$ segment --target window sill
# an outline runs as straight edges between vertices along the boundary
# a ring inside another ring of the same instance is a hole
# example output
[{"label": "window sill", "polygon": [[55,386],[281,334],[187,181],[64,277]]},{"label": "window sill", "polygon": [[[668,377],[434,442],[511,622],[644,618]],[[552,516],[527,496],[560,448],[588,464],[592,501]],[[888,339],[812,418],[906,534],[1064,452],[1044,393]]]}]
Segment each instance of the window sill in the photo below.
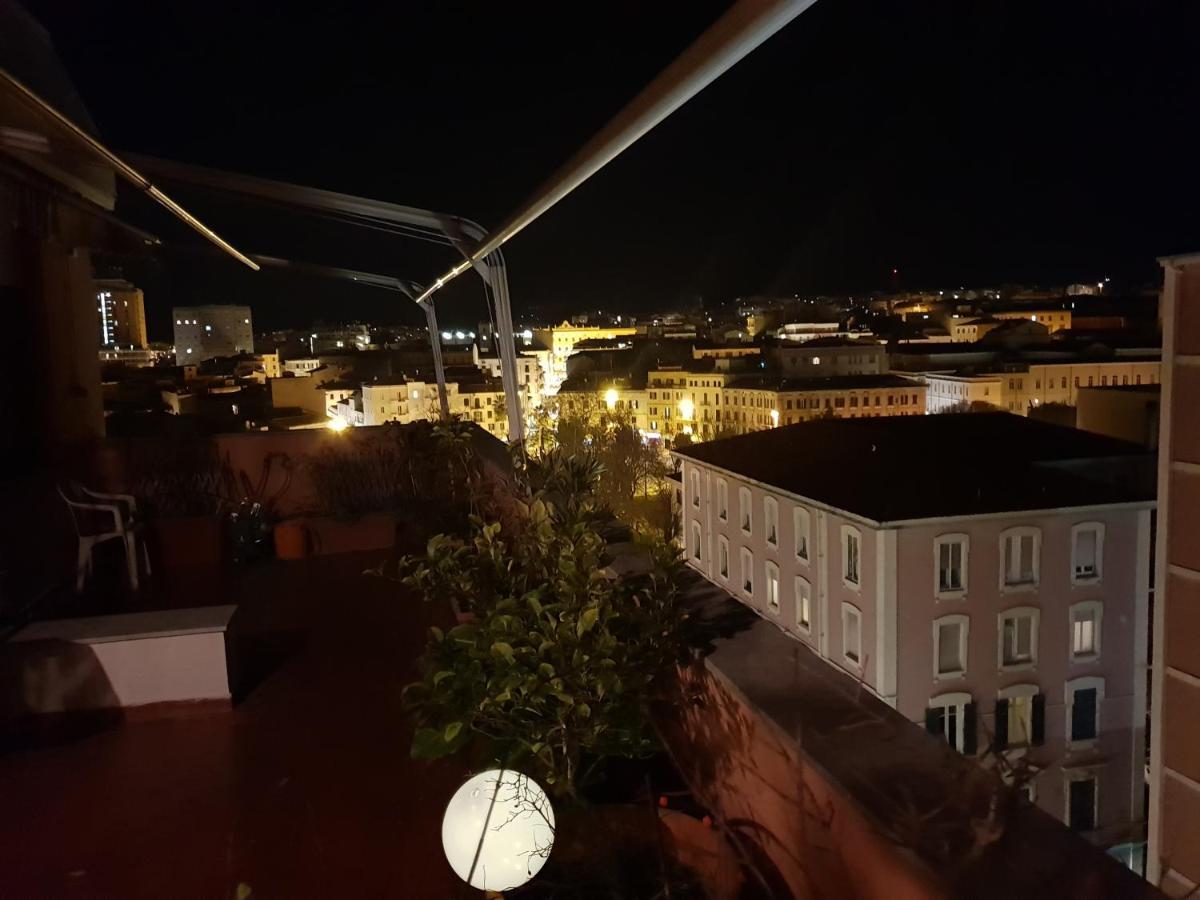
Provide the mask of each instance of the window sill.
[{"label": "window sill", "polygon": [[780,613],[780,607],[777,605],[774,606],[768,605],[767,611],[773,616],[779,617]]},{"label": "window sill", "polygon": [[1032,671],[1036,669],[1036,662],[1033,661],[1008,664],[1001,664],[998,670],[1000,674],[1024,671]]},{"label": "window sill", "polygon": [[800,563],[806,566],[810,564],[808,557],[796,555],[795,558],[796,562]]},{"label": "window sill", "polygon": [[941,672],[935,673],[934,678],[935,682],[939,682],[950,681],[965,678],[967,673],[965,669],[949,672]]},{"label": "window sill", "polygon": [[856,592],[860,592],[861,588],[860,582],[851,581],[843,576],[842,582],[845,587]]},{"label": "window sill", "polygon": [[951,591],[935,591],[935,600],[964,600],[968,597],[966,589]]},{"label": "window sill", "polygon": [[844,655],[843,660],[845,665],[857,671],[862,672],[862,663],[851,658],[851,657]]},{"label": "window sill", "polygon": [[1022,582],[1024,583],[1012,584],[1002,583],[1000,586],[1000,592],[1005,594],[1014,593],[1029,593],[1037,591],[1038,587],[1038,582]]},{"label": "window sill", "polygon": [[1091,653],[1089,654],[1076,654],[1071,656],[1069,661],[1071,665],[1088,665],[1100,662],[1100,653]]},{"label": "window sill", "polygon": [[1101,576],[1096,576],[1082,577],[1074,576],[1071,580],[1072,587],[1087,587],[1100,586],[1102,582]]},{"label": "window sill", "polygon": [[1098,745],[1098,738],[1078,740],[1067,740],[1067,754],[1086,752],[1096,750]]}]

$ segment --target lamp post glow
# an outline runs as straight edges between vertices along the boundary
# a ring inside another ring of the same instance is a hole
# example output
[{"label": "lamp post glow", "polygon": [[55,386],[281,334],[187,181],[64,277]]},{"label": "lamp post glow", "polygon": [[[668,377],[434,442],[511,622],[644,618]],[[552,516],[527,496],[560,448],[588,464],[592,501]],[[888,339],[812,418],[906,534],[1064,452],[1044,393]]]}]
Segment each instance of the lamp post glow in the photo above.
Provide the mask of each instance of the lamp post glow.
[{"label": "lamp post glow", "polygon": [[442,840],[446,858],[458,876],[474,888],[496,892],[506,891],[523,885],[537,874],[548,857],[554,841],[555,818],[549,799],[540,786],[523,774],[509,770],[489,770],[472,777],[456,791],[447,806],[442,825]]},{"label": "lamp post glow", "polygon": [[779,409],[770,409],[770,416],[772,423],[772,427],[778,427],[780,416]]},{"label": "lamp post glow", "polygon": [[339,432],[346,430],[348,426],[348,424],[346,420],[340,417],[336,417],[328,420],[326,426],[330,431]]},{"label": "lamp post glow", "polygon": [[619,394],[615,388],[609,388],[606,392],[604,396],[606,404],[609,410],[613,410],[618,402]]},{"label": "lamp post glow", "polygon": [[681,418],[688,421],[692,420],[694,412],[694,403],[691,399],[685,398],[679,402],[679,410]]}]

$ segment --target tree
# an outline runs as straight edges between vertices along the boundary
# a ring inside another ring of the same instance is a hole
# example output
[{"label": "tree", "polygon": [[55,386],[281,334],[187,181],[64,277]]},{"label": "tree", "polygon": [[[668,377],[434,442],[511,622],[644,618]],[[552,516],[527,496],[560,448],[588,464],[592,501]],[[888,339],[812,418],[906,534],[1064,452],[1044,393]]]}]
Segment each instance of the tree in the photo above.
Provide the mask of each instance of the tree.
[{"label": "tree", "polygon": [[1000,407],[985,401],[971,401],[963,400],[958,402],[940,410],[940,414],[961,413],[990,413],[1002,411]]},{"label": "tree", "polygon": [[412,748],[415,757],[436,757],[455,752],[472,740],[486,740],[503,764],[522,768],[561,797],[573,797],[603,759],[646,755],[656,746],[647,709],[683,653],[685,613],[679,608],[678,553],[660,540],[645,545],[650,567],[645,575],[619,580],[605,573],[605,541],[598,530],[606,516],[594,489],[608,474],[593,456],[557,454],[529,479],[541,486],[523,506],[521,521],[504,535],[500,526],[474,517],[467,540],[441,535],[430,540],[425,556],[401,561],[402,580],[428,600],[470,596],[476,618],[445,633],[435,628],[421,663],[422,679],[406,689],[406,697],[419,722]]}]

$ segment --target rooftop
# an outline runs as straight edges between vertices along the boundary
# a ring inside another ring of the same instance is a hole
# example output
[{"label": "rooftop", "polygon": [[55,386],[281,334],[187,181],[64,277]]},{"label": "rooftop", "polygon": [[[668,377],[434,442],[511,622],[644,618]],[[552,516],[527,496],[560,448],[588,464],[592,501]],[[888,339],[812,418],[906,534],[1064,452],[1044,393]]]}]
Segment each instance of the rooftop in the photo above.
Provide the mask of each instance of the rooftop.
[{"label": "rooftop", "polygon": [[787,392],[831,391],[882,388],[902,388],[925,387],[920,381],[892,374],[874,375],[854,375],[796,378],[791,378],[769,374],[740,376],[731,382],[726,387],[737,389],[754,389]]},{"label": "rooftop", "polygon": [[1149,458],[1139,445],[1000,412],[819,420],[694,445],[676,452],[680,455],[877,522],[1154,501],[1154,492],[1131,477],[1110,482],[1083,474],[1080,464],[1103,459],[1136,468]]}]

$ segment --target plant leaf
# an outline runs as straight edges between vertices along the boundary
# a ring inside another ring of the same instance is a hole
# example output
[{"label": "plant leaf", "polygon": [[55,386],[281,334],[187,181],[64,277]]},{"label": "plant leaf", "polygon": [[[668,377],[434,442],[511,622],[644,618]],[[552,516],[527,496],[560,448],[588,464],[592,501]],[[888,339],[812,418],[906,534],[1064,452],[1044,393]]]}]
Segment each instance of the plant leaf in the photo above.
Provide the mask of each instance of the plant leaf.
[{"label": "plant leaf", "polygon": [[599,616],[599,611],[598,607],[592,606],[585,610],[580,617],[577,626],[577,636],[581,637],[595,626]]},{"label": "plant leaf", "polygon": [[444,731],[443,736],[444,741],[448,744],[452,743],[461,731],[463,727],[463,723],[458,720],[447,725]]},{"label": "plant leaf", "polygon": [[497,641],[492,644],[491,649],[493,653],[502,657],[511,664],[514,660],[514,652],[512,647],[508,642]]}]

